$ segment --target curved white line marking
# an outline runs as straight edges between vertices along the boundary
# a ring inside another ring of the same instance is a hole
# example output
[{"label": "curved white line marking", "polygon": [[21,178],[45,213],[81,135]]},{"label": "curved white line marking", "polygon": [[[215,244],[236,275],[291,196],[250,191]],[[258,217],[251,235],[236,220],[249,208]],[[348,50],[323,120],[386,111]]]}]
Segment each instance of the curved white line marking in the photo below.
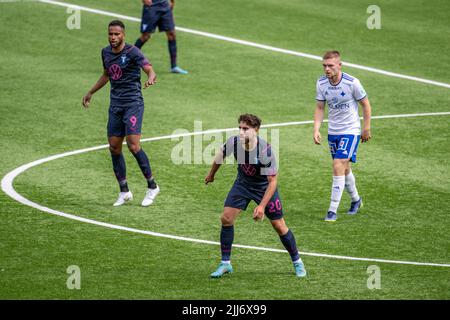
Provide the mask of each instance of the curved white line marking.
[{"label": "curved white line marking", "polygon": [[[13,182],[16,177],[27,170],[31,168],[50,161],[69,156],[107,148],[108,144],[99,146],[77,150],[52,156],[23,165],[15,169],[4,176],[1,182],[1,188],[8,196],[21,203],[44,212],[74,220],[113,229],[120,230],[147,235],[185,241],[205,244],[220,245],[220,243],[212,241],[191,238],[171,235],[117,225],[98,221],[69,214],[46,207],[33,202],[16,192],[13,186]],[[301,255],[330,258],[347,260],[376,262],[385,263],[424,266],[450,267],[450,264],[445,264],[422,262],[402,261],[381,259],[352,257],[317,253],[300,252]],[[168,139],[176,137],[190,136],[215,132],[222,132],[236,130],[236,128],[227,128],[229,129],[206,130],[207,131],[184,133],[186,134],[170,135],[143,139],[140,141],[154,141]],[[397,115],[377,116],[371,117],[375,119],[427,116],[444,115],[450,115],[450,112],[441,112],[437,113],[430,113]],[[236,244],[233,244],[233,247],[265,251],[286,253],[285,250]],[[313,121],[300,121],[266,125],[265,127],[277,127],[313,123]]]},{"label": "curved white line marking", "polygon": [[[3,178],[1,184],[3,191],[11,197],[19,202],[45,212],[75,220],[110,228],[155,236],[201,243],[220,245],[220,243],[209,241],[175,236],[120,226],[79,217],[48,208],[35,203],[25,198],[16,192],[12,186],[14,178],[30,168],[49,161],[68,156],[100,149],[108,147],[108,144],[96,147],[78,150],[53,156],[24,165],[12,171]],[[319,56],[274,47],[205,32],[184,28],[176,27],[176,29],[184,32],[230,42],[281,53],[293,55],[316,60],[321,60],[323,59]],[[395,73],[388,71],[351,63],[343,62],[344,65],[354,68],[399,78],[450,88],[450,84]],[[350,257],[315,253],[299,252],[303,255],[306,255],[331,258],[388,263],[433,266],[450,267],[450,264],[444,264],[413,262],[379,259]],[[65,7],[78,9],[97,14],[119,18],[130,21],[141,22],[138,18],[122,15],[110,12],[62,2],[49,0],[37,0],[41,2]],[[141,141],[153,141],[177,137],[197,135],[199,134],[229,131],[235,130],[235,128],[212,130],[183,134],[142,139]],[[435,113],[399,115],[372,117],[372,119],[410,117],[440,115],[447,115],[447,112]],[[313,123],[313,121],[302,121],[300,122],[294,122],[266,125],[262,127],[277,127]],[[277,252],[285,252],[285,250],[274,249],[233,244],[234,247],[238,247],[259,250]]]},{"label": "curved white line marking", "polygon": [[[176,30],[197,35],[224,41],[276,52],[322,61],[322,57],[314,55],[275,47],[238,39],[200,31],[190,29],[186,28],[176,27]],[[371,72],[382,74],[388,76],[410,80],[447,88],[450,88],[450,84],[421,78],[412,76],[405,75],[383,70],[356,64],[345,62],[341,62],[346,66]],[[121,19],[140,23],[141,19],[111,12],[63,2],[50,0],[37,0],[41,2],[64,7],[77,9],[92,13]]]}]

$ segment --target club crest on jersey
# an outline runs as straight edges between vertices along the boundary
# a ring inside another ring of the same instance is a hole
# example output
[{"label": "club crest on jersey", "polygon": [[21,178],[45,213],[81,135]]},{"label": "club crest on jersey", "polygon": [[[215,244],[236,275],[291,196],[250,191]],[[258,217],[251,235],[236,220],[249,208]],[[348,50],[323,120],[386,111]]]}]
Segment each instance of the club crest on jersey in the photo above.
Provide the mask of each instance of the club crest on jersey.
[{"label": "club crest on jersey", "polygon": [[122,55],[121,58],[121,63],[124,64],[126,63],[127,59],[126,55]]}]

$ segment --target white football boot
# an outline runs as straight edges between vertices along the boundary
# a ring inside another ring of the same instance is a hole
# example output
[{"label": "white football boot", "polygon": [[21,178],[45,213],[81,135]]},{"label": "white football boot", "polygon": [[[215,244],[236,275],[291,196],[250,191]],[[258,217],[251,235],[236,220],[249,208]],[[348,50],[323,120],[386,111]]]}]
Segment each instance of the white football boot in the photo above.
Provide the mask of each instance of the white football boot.
[{"label": "white football boot", "polygon": [[158,186],[154,189],[147,188],[146,194],[141,204],[144,207],[150,206],[153,202],[156,196],[159,194],[160,190],[159,186]]},{"label": "white football boot", "polygon": [[133,196],[131,192],[132,191],[127,191],[129,192],[120,192],[117,201],[112,205],[116,207],[119,206],[120,206],[129,201],[133,200]]}]

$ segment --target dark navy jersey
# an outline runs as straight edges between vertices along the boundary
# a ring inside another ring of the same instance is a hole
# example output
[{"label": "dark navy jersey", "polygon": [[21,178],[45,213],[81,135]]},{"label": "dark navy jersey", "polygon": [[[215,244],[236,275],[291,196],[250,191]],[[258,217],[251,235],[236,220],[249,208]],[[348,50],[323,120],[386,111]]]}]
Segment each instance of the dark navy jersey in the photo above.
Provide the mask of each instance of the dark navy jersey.
[{"label": "dark navy jersey", "polygon": [[108,72],[109,80],[111,85],[110,98],[110,106],[126,107],[144,103],[141,90],[141,68],[150,63],[138,48],[132,45],[126,44],[124,48],[120,53],[114,53],[111,46],[102,49],[102,54],[103,66]]},{"label": "dark navy jersey", "polygon": [[233,136],[227,140],[222,149],[224,158],[230,155],[233,153],[234,157],[238,164],[238,168],[237,181],[244,184],[249,187],[266,188],[268,184],[267,175],[276,175],[278,171],[275,158],[270,145],[264,139],[257,137],[258,141],[255,149],[249,151],[245,150],[241,144],[239,136]]}]

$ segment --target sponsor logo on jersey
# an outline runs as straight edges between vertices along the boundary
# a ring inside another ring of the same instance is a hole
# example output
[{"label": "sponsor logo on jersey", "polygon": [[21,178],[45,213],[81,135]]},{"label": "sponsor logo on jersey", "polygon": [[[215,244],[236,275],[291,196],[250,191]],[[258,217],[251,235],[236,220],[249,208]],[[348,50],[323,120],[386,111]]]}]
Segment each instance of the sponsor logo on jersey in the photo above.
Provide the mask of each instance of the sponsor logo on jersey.
[{"label": "sponsor logo on jersey", "polygon": [[108,69],[109,74],[112,80],[119,80],[122,76],[122,70],[119,65],[115,64],[112,64]]},{"label": "sponsor logo on jersey", "polygon": [[332,109],[349,109],[350,107],[351,106],[347,103],[341,103],[343,104],[338,104],[333,106]]}]

